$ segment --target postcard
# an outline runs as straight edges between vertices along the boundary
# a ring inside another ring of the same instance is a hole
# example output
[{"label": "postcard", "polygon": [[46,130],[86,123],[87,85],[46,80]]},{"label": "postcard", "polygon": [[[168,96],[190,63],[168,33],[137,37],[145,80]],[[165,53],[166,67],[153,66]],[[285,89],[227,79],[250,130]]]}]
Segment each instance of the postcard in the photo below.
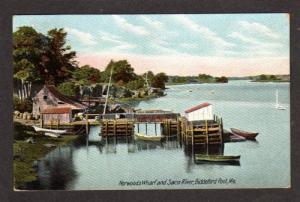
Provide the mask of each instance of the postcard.
[{"label": "postcard", "polygon": [[290,140],[290,32],[289,13],[253,13],[249,14],[161,14],[115,15],[14,15],[13,20],[13,91],[14,113],[13,173],[15,190],[155,190],[178,189],[289,188],[291,183]]}]

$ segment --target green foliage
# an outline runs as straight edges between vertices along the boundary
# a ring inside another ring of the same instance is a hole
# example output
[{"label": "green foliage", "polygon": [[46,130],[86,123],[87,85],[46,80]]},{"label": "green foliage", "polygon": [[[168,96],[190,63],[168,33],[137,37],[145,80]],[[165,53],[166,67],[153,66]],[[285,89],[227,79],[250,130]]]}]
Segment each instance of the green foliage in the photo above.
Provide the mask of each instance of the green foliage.
[{"label": "green foliage", "polygon": [[24,140],[29,137],[35,134],[35,132],[33,128],[29,126],[24,125],[18,122],[14,122],[14,140]]},{"label": "green foliage", "polygon": [[145,83],[144,79],[142,77],[138,77],[138,79],[130,81],[126,84],[126,87],[129,89],[133,90],[137,90],[143,88]]},{"label": "green foliage", "polygon": [[209,83],[214,81],[214,79],[211,75],[203,74],[199,74],[198,76],[198,80],[202,83]]},{"label": "green foliage", "polygon": [[216,77],[215,80],[216,82],[221,83],[228,83],[228,78],[224,76],[220,77]]},{"label": "green foliage", "polygon": [[165,84],[168,80],[168,76],[164,73],[159,73],[157,74],[153,77],[153,79],[151,85],[152,87],[157,88],[165,89]]},{"label": "green foliage", "polygon": [[[34,161],[36,161],[44,156],[51,151],[57,147],[45,147],[44,144],[54,144],[55,146],[68,144],[72,141],[77,140],[75,139],[79,137],[76,135],[69,135],[54,139],[49,137],[43,136],[36,136],[35,134],[34,138],[37,144],[32,144],[21,141],[15,141],[13,145],[13,162],[14,184],[17,189],[26,189],[25,185],[27,182],[31,182],[37,179],[37,174],[36,169],[33,168]],[[26,133],[32,130],[28,127],[22,127],[17,126],[16,130],[20,130]]]},{"label": "green foliage", "polygon": [[22,100],[17,97],[18,96],[13,96],[14,111],[15,110],[21,112],[21,113],[26,112],[32,112],[32,101],[30,99],[26,99]]},{"label": "green foliage", "polygon": [[79,91],[79,87],[72,81],[67,81],[58,85],[58,90],[63,94],[69,96],[77,96]]},{"label": "green foliage", "polygon": [[[13,71],[16,78],[25,79],[29,81],[38,81],[42,79],[42,71],[40,71],[42,68],[43,60],[42,62],[43,57],[49,49],[47,45],[48,43],[48,38],[45,36],[36,32],[32,27],[28,27],[20,27],[17,31],[13,33]],[[26,74],[28,76],[23,76]]]},{"label": "green foliage", "polygon": [[258,79],[261,80],[267,80],[269,78],[265,75],[263,74],[261,75],[260,75]]},{"label": "green foliage", "polygon": [[49,60],[46,65],[46,69],[48,70],[47,78],[47,82],[55,84],[64,82],[67,78],[68,79],[72,77],[72,71],[74,71],[76,66],[76,63],[74,59],[76,55],[75,51],[70,51],[71,47],[66,45],[65,46],[67,33],[61,28],[62,29],[53,29],[49,31],[48,30],[49,44],[49,50],[48,54]]},{"label": "green foliage", "polygon": [[278,80],[278,78],[274,75],[270,75],[269,79],[272,80]]},{"label": "green foliage", "polygon": [[84,65],[84,66],[75,69],[72,76],[79,84],[84,84],[84,85],[97,83],[100,82],[101,82],[101,75],[100,70],[99,70],[88,65]]},{"label": "green foliage", "polygon": [[134,70],[128,62],[127,60],[122,60],[115,62],[112,59],[109,64],[107,66],[105,70],[102,75],[103,77],[102,81],[108,82],[109,80],[111,70],[113,67],[113,71],[112,78],[114,82],[117,82],[122,81],[126,84],[130,81],[135,79],[136,77],[136,73],[135,75]]},{"label": "green foliage", "polygon": [[67,33],[62,29],[51,29],[46,36],[40,33],[31,27],[24,26],[19,28],[16,32],[13,33],[13,70],[15,78],[33,82],[43,81],[46,83],[58,84],[70,78],[72,72],[76,66],[74,59],[76,55],[74,51],[70,51],[70,46],[65,46]]}]

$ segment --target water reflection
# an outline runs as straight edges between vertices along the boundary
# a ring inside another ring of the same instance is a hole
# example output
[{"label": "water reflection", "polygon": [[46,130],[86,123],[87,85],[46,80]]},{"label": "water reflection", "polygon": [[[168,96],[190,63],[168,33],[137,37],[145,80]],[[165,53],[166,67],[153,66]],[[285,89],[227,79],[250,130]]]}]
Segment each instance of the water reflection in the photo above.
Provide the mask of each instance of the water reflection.
[{"label": "water reflection", "polygon": [[57,149],[51,152],[40,161],[38,163],[38,181],[34,183],[33,188],[40,189],[65,190],[69,187],[72,187],[77,176],[77,172],[75,170],[73,160],[73,147],[58,147]]}]

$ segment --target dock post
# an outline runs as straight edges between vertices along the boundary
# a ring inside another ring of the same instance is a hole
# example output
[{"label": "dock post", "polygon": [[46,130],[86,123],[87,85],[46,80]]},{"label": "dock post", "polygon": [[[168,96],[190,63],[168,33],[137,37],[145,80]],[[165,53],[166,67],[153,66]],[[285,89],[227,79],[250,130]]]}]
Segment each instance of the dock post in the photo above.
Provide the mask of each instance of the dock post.
[{"label": "dock post", "polygon": [[192,144],[192,156],[194,156],[194,133],[193,122],[191,122],[191,130]]},{"label": "dock post", "polygon": [[105,123],[106,127],[106,131],[105,129],[106,133],[106,138],[108,135],[108,121],[106,119],[105,121],[106,125]]},{"label": "dock post", "polygon": [[126,118],[126,143],[128,143],[128,136],[127,138],[128,132],[128,120]]},{"label": "dock post", "polygon": [[116,120],[114,120],[113,123],[113,134],[116,135]]},{"label": "dock post", "polygon": [[176,121],[177,125],[177,140],[181,139],[180,138],[180,129],[179,125],[180,127],[179,123],[179,119],[177,117],[177,123]]},{"label": "dock post", "polygon": [[221,117],[220,129],[221,131],[221,136],[220,134],[221,140],[221,144],[223,144],[223,121]]},{"label": "dock post", "polygon": [[89,128],[88,115],[86,115],[86,135],[90,134],[89,133]]},{"label": "dock post", "polygon": [[147,133],[147,123],[146,121],[145,125],[146,135]]},{"label": "dock post", "polygon": [[155,134],[157,137],[157,129],[156,122],[154,123],[155,125]]},{"label": "dock post", "polygon": [[42,113],[41,118],[41,126],[43,129],[44,125],[44,117]]},{"label": "dock post", "polygon": [[171,134],[171,121],[172,120],[168,119],[168,136],[172,135]]},{"label": "dock post", "polygon": [[208,124],[207,120],[205,120],[206,134],[206,144],[208,145],[209,144],[208,131]]},{"label": "dock post", "polygon": [[138,130],[138,134],[139,132],[139,121],[137,124]]}]

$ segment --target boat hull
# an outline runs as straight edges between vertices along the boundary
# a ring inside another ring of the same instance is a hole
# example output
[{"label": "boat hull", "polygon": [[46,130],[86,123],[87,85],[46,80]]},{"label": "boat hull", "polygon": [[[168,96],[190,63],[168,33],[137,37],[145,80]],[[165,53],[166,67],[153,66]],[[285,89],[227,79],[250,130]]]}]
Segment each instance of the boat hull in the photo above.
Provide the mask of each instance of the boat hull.
[{"label": "boat hull", "polygon": [[35,126],[33,126],[34,130],[37,132],[45,132],[55,134],[63,134],[67,132],[67,130],[55,130],[42,128]]},{"label": "boat hull", "polygon": [[234,162],[239,162],[240,158],[240,156],[231,156],[215,155],[208,155],[196,154],[195,157],[196,161],[200,161],[213,162],[227,163]]},{"label": "boat hull", "polygon": [[240,129],[231,128],[232,133],[239,136],[244,137],[244,138],[254,140],[258,134],[259,133],[254,132],[250,132],[239,130]]},{"label": "boat hull", "polygon": [[136,132],[135,137],[137,140],[150,141],[161,141],[161,138],[163,137],[159,136],[148,136],[143,134],[137,133]]}]

